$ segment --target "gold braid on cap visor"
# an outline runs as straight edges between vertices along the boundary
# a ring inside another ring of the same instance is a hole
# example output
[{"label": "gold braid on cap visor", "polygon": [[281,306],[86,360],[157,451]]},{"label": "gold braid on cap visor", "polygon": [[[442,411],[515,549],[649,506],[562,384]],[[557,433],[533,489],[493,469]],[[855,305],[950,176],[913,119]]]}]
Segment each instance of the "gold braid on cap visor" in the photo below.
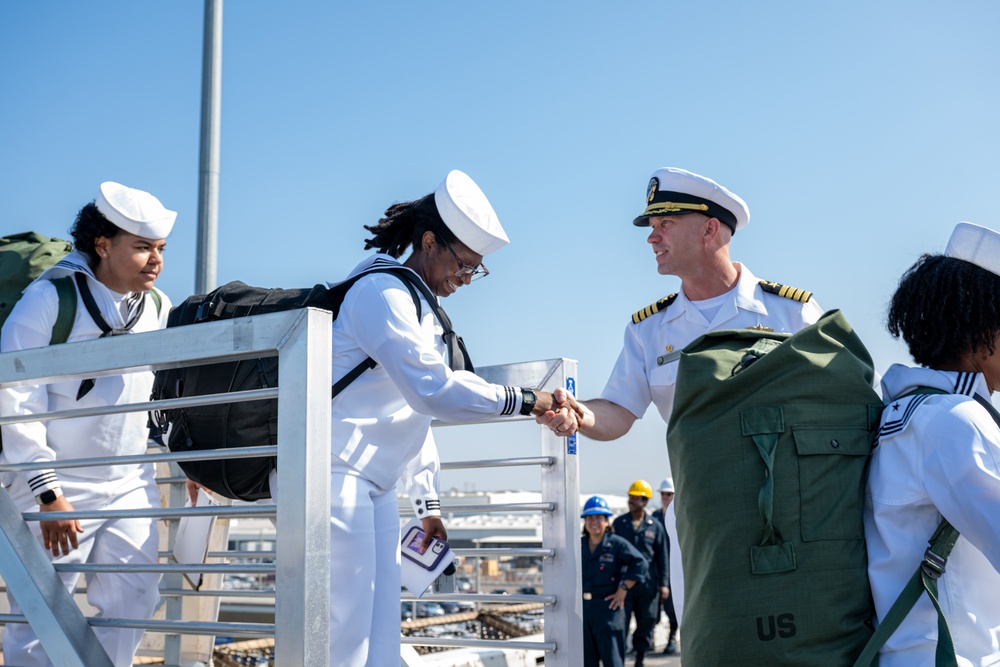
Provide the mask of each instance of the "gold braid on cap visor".
[{"label": "gold braid on cap visor", "polygon": [[648,206],[640,217],[661,215],[683,211],[706,212],[709,210],[709,206],[705,204],[682,203],[674,202],[656,202]]}]

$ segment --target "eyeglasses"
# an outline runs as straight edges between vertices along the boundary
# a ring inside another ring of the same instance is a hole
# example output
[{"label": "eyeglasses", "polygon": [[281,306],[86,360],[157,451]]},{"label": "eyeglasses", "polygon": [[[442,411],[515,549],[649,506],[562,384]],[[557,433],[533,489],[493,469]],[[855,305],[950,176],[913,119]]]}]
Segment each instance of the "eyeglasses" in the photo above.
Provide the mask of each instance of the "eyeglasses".
[{"label": "eyeglasses", "polygon": [[482,262],[477,266],[471,266],[462,261],[459,257],[445,240],[439,236],[437,237],[454,258],[459,265],[459,269],[454,274],[462,279],[469,277],[470,282],[475,281],[490,274],[488,270]]}]

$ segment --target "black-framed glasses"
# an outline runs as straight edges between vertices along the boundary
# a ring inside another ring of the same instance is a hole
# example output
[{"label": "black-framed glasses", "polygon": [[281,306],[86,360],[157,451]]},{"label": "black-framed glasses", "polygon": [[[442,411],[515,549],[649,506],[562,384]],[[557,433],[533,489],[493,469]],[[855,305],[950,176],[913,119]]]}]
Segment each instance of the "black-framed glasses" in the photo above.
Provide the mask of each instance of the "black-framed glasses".
[{"label": "black-framed glasses", "polygon": [[445,239],[437,236],[438,239],[452,255],[459,265],[459,269],[455,273],[456,277],[464,278],[469,277],[470,282],[475,281],[490,274],[488,270],[482,262],[477,266],[471,266],[462,261]]}]

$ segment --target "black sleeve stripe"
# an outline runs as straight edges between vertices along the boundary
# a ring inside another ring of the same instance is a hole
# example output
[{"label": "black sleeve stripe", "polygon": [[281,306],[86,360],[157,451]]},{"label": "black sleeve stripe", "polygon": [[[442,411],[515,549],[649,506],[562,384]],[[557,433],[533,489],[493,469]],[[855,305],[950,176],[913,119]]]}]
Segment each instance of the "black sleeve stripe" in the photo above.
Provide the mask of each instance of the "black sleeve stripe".
[{"label": "black sleeve stripe", "polygon": [[504,387],[505,399],[504,404],[500,414],[505,416],[514,414],[514,411],[517,404],[517,391],[514,387],[506,386]]},{"label": "black sleeve stripe", "polygon": [[58,481],[59,481],[54,471],[44,471],[27,481],[31,490],[34,491],[42,487],[46,487],[59,486]]},{"label": "black sleeve stripe", "polygon": [[428,499],[425,503],[426,509],[429,511],[440,511],[441,507],[440,500],[436,499]]}]

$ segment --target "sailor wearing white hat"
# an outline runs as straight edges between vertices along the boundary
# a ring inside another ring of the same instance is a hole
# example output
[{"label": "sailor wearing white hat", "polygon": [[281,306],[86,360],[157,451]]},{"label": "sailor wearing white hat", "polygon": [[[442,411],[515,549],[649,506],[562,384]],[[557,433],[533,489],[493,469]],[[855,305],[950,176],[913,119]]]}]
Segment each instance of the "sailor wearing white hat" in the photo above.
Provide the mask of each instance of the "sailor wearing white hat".
[{"label": "sailor wearing white hat", "polygon": [[559,430],[563,436],[576,430],[597,440],[612,440],[626,434],[636,420],[642,416],[652,401],[666,423],[670,420],[679,351],[706,332],[718,329],[753,328],[793,333],[818,320],[823,311],[810,292],[757,278],[746,265],[730,260],[729,247],[733,233],[748,226],[751,213],[743,199],[711,179],[680,168],[666,167],[654,171],[646,190],[645,207],[633,224],[650,228],[646,240],[654,256],[658,273],[681,278],[681,289],[634,313],[625,330],[623,349],[600,398],[581,403],[588,412],[577,425],[567,411],[552,419],[543,416],[539,421]]},{"label": "sailor wearing white hat", "polygon": [[[333,378],[343,377],[367,357],[378,363],[339,394],[332,402],[331,547],[331,664],[341,666],[387,665],[399,662],[400,638],[399,594],[399,518],[394,486],[403,475],[411,502],[427,537],[446,539],[438,497],[438,457],[430,427],[432,417],[444,421],[478,421],[518,414],[539,414],[554,404],[550,393],[492,384],[461,368],[457,346],[449,346],[448,323],[438,321],[430,301],[446,298],[488,273],[482,259],[509,242],[490,201],[468,175],[452,170],[433,193],[418,200],[392,205],[377,225],[365,226],[374,236],[365,245],[379,251],[359,264],[349,275],[366,274],[347,293],[333,328]],[[393,273],[371,273],[373,269],[409,270],[429,291],[420,296],[419,314],[406,284]],[[404,262],[397,259],[411,249]]]},{"label": "sailor wearing white hat", "polygon": [[[892,365],[882,379],[882,394],[885,404],[878,441],[870,462],[865,511],[865,533],[873,598],[880,622],[885,621],[887,613],[921,562],[931,537],[944,517],[960,534],[937,582],[937,600],[951,634],[958,665],[994,665],[1000,655],[1000,458],[1000,418],[989,399],[1000,383],[1000,233],[981,226],[961,222],[954,230],[944,254],[924,255],[904,274],[890,302],[887,324],[889,333],[904,340],[917,366]],[[884,667],[933,665],[938,647],[939,614],[926,594],[922,596],[882,647],[878,663]]]},{"label": "sailor wearing white hat", "polygon": [[[68,342],[164,328],[170,305],[169,299],[152,286],[162,270],[164,244],[177,216],[151,195],[113,182],[101,183],[95,202],[83,206],[71,230],[76,249],[30,284],[3,325],[0,348],[4,352],[48,346],[61,304],[55,281],[62,279],[76,303]],[[152,465],[128,465],[33,471],[15,474],[9,490],[20,511],[129,510],[160,506]],[[148,435],[146,414],[127,413],[3,426],[3,463],[21,463],[144,454]],[[126,519],[31,522],[30,526],[56,563],[157,563],[157,527],[151,519]],[[0,389],[0,410],[5,416],[139,403],[149,400],[153,373],[139,372],[88,380]],[[159,601],[157,573],[97,573],[88,575],[87,598],[103,617],[149,619]],[[37,666],[52,665],[28,624],[7,624],[3,644],[6,664]],[[130,665],[143,633],[140,629],[95,628],[95,632],[115,666]],[[62,571],[62,581],[72,592],[79,574]],[[13,613],[20,613],[18,603],[8,595]]]}]

